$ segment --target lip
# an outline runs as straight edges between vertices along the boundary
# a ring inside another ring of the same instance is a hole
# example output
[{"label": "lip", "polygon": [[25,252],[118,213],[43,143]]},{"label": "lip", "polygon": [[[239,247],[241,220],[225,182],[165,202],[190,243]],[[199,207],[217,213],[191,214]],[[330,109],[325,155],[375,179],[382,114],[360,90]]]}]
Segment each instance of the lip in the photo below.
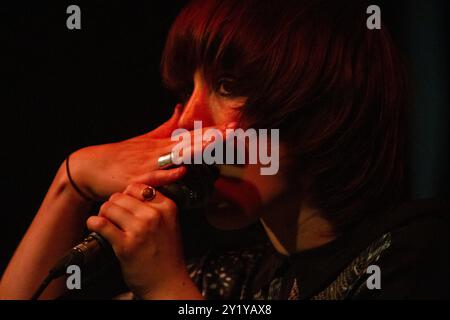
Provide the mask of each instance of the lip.
[{"label": "lip", "polygon": [[215,192],[213,197],[211,203],[217,209],[221,211],[232,210],[237,210],[241,211],[246,215],[250,215],[253,210],[261,204],[261,199],[257,188],[249,182],[244,180],[220,176],[215,185]]}]

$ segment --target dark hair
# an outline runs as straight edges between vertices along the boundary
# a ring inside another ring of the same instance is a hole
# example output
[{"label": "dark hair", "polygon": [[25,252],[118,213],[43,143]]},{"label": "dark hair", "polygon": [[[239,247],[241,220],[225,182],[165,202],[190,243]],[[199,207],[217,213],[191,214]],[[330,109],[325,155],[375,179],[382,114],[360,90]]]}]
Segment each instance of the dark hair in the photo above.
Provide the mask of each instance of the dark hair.
[{"label": "dark hair", "polygon": [[404,137],[406,130],[405,108],[407,104],[404,71],[393,43],[385,26],[378,30],[369,30],[366,25],[368,4],[364,1],[340,0],[228,0],[192,1],[180,14],[170,30],[162,60],[162,73],[165,85],[179,92],[191,87],[194,69],[201,68],[207,80],[214,82],[223,75],[231,74],[236,80],[235,93],[249,97],[242,113],[242,123],[253,128],[279,128],[282,141],[288,144],[292,153],[296,158],[301,175],[309,178],[308,194],[311,200],[334,225],[337,231],[342,231],[369,213],[399,201],[404,191]]}]

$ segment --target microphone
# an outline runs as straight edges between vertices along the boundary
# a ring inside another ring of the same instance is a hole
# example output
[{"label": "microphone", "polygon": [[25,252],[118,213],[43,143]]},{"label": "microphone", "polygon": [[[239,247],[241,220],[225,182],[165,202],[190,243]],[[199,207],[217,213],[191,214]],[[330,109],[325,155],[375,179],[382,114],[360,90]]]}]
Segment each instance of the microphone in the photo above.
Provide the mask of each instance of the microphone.
[{"label": "microphone", "polygon": [[[155,187],[155,189],[174,201],[180,210],[189,210],[198,209],[204,207],[210,198],[214,188],[214,183],[219,176],[219,170],[216,166],[200,164],[186,166],[188,171],[181,180],[165,186]],[[46,278],[31,299],[36,300],[46,288],[51,281],[65,274],[68,266],[73,265],[84,266],[99,257],[112,253],[112,249],[109,243],[98,233],[92,232],[79,244],[74,247],[63,257],[59,260],[49,272]]]}]

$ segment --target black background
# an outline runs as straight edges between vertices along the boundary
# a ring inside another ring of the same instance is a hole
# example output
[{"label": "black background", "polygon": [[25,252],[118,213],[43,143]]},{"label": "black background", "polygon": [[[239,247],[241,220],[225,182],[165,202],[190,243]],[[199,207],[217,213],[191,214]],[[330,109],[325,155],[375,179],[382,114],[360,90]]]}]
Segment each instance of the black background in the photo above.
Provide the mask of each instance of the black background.
[{"label": "black background", "polygon": [[[0,269],[1,273],[37,209],[58,167],[69,153],[84,146],[122,140],[149,131],[169,117],[176,102],[161,86],[159,71],[160,57],[168,29],[185,1],[96,1],[74,2],[58,1],[52,4],[41,1],[19,2],[14,5],[1,4],[2,22],[2,47],[1,72],[3,80],[1,100],[1,176],[2,192],[0,213],[2,230],[1,234]],[[444,16],[449,13],[447,1],[412,1],[377,1],[382,9],[382,14],[404,54],[414,80],[415,112],[411,115],[413,120],[410,163],[411,197],[449,196],[449,154],[448,65],[448,23]],[[81,7],[82,30],[67,30],[66,25],[66,7],[74,3]]]}]

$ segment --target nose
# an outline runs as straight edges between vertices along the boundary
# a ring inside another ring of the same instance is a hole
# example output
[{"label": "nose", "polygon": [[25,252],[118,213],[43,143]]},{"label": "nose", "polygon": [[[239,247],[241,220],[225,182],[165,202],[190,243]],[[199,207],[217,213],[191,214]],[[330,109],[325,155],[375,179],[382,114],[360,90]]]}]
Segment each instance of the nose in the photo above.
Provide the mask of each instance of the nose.
[{"label": "nose", "polygon": [[214,125],[210,107],[209,104],[209,96],[208,89],[202,82],[198,75],[197,73],[194,77],[194,88],[189,99],[184,106],[183,112],[179,120],[178,124],[180,128],[184,128],[191,131],[194,127],[194,121],[202,121],[202,126],[205,127]]}]

